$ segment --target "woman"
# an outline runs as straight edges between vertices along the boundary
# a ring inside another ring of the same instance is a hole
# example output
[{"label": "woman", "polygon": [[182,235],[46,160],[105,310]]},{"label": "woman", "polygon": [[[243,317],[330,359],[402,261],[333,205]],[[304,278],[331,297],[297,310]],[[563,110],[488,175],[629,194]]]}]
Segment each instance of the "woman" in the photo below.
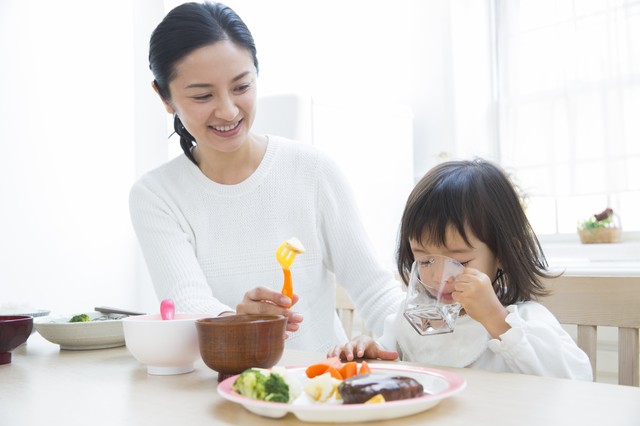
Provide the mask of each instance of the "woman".
[{"label": "woman", "polygon": [[[313,147],[274,136],[259,135],[251,131],[256,109],[258,63],[254,41],[243,21],[229,8],[219,3],[187,3],[174,8],[153,32],[150,43],[150,67],[154,75],[153,87],[160,97],[168,113],[174,115],[174,123],[184,154],[143,176],[132,188],[129,199],[132,220],[159,298],[172,298],[180,311],[205,312],[217,315],[240,313],[282,314],[288,316],[289,348],[323,351],[347,339],[335,311],[335,280],[347,290],[369,328],[375,333],[382,333],[384,318],[399,308],[403,295],[391,272],[380,268],[359,217],[353,195],[343,175],[332,161]],[[276,247],[291,237],[298,237],[307,251],[297,256],[291,269],[295,294],[292,301],[279,292],[284,276],[275,258]]]}]

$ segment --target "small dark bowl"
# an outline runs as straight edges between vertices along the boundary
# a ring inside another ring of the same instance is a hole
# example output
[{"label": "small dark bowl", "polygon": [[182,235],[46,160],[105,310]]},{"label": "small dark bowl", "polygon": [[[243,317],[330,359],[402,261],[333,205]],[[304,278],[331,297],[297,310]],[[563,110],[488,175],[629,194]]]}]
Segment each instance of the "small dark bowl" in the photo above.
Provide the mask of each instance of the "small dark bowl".
[{"label": "small dark bowl", "polygon": [[27,341],[33,330],[33,317],[24,315],[8,315],[6,316],[0,316],[0,365],[11,363],[11,351]]},{"label": "small dark bowl", "polygon": [[218,382],[250,368],[271,368],[281,359],[284,349],[284,342],[287,319],[281,315],[235,315],[222,317],[208,318],[196,320],[196,325],[201,356],[207,366],[218,373]]}]

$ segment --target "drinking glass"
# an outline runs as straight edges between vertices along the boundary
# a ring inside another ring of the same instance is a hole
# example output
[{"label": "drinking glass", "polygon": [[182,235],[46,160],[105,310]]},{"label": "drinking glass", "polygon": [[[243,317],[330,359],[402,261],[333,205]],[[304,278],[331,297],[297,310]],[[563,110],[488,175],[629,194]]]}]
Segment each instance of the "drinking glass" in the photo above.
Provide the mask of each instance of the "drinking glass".
[{"label": "drinking glass", "polygon": [[453,332],[462,305],[452,299],[451,294],[454,290],[455,277],[461,274],[464,270],[464,266],[454,259],[445,256],[433,255],[413,263],[407,292],[405,306],[403,314],[419,335],[425,336]]}]

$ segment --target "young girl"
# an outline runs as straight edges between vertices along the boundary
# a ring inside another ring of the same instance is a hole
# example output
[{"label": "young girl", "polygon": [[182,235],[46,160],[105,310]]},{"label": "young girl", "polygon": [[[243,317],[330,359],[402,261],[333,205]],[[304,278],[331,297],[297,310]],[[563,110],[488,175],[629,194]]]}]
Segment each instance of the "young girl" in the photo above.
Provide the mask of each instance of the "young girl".
[{"label": "young girl", "polygon": [[426,336],[420,336],[400,312],[386,318],[384,334],[377,343],[367,336],[360,336],[345,345],[336,347],[328,354],[351,360],[355,357],[390,360],[397,359],[432,364],[588,380],[593,380],[589,359],[546,308],[534,300],[546,293],[540,278],[550,277],[542,250],[521,206],[518,196],[509,179],[501,169],[489,162],[478,159],[474,161],[453,161],[438,165],[425,175],[410,194],[402,218],[397,258],[398,269],[404,282],[408,283],[412,262],[424,262],[434,255],[443,255],[455,259],[465,267],[464,272],[455,278],[455,289],[451,297],[464,308],[452,333]]}]

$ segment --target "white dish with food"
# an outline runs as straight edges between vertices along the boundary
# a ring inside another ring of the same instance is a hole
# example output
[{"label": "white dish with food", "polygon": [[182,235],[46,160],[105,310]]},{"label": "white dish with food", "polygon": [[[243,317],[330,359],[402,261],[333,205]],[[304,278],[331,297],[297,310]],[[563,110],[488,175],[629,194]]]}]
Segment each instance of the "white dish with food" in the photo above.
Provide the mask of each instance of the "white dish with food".
[{"label": "white dish with food", "polygon": [[[429,409],[437,405],[443,400],[463,390],[466,386],[465,379],[454,373],[430,368],[379,363],[369,365],[373,373],[380,373],[392,376],[404,376],[412,378],[421,383],[424,389],[424,395],[414,398],[370,404],[344,404],[337,401],[325,402],[314,401],[304,393],[291,403],[270,402],[251,399],[237,393],[231,388],[238,375],[227,379],[218,385],[218,393],[227,400],[240,404],[249,411],[265,417],[280,418],[290,413],[294,414],[298,419],[307,422],[332,422],[337,423],[360,422],[391,419],[412,415]],[[308,380],[306,376],[306,367],[285,367],[290,374],[295,375],[303,384]]]},{"label": "white dish with food", "polygon": [[52,343],[60,345],[61,350],[86,350],[110,348],[124,346],[125,342],[122,321],[125,315],[117,314],[105,314],[98,312],[84,312],[92,321],[82,322],[70,322],[71,318],[77,314],[61,316],[51,316],[34,319],[34,327],[44,338]]}]

